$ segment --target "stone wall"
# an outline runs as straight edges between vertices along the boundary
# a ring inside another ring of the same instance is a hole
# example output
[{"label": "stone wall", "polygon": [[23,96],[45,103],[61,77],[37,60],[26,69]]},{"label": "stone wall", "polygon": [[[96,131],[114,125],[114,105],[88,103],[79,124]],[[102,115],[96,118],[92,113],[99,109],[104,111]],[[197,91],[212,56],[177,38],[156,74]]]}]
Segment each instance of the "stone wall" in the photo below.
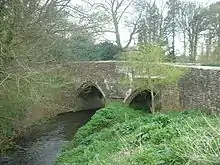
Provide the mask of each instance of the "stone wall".
[{"label": "stone wall", "polygon": [[120,70],[119,66],[121,66],[121,63],[116,61],[93,61],[89,62],[82,62],[72,63],[69,65],[64,66],[66,69],[71,70],[71,75],[69,76],[73,76],[75,79],[75,84],[76,88],[80,88],[78,87],[84,82],[92,82],[98,85],[103,91],[108,98],[124,98],[127,90],[127,87],[123,86],[120,82],[121,77],[123,73]]},{"label": "stone wall", "polygon": [[220,110],[220,68],[212,67],[192,67],[194,68],[190,68],[189,72],[181,79],[179,84],[180,94],[180,104],[182,108],[187,109],[197,109],[208,110],[212,112],[219,112]]},{"label": "stone wall", "polygon": [[160,101],[161,107],[160,111],[168,111],[166,110],[178,111],[182,110],[182,108],[180,104],[180,89],[177,84],[173,84],[175,85],[169,85],[161,88],[161,98],[160,96],[161,100]]}]

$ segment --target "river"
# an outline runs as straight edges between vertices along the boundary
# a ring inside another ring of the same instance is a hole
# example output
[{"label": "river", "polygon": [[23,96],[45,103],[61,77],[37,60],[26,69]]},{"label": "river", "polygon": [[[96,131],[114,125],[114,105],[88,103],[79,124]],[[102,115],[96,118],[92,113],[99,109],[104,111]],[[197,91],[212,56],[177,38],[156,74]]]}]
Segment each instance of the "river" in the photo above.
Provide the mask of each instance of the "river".
[{"label": "river", "polygon": [[34,130],[27,136],[22,138],[22,140],[19,144],[18,149],[13,152],[6,158],[0,162],[0,165],[53,165],[56,159],[62,148],[62,146],[72,140],[73,137],[79,128],[83,125],[90,120],[91,116],[97,111],[94,110],[86,110],[78,112],[73,112],[62,114],[52,119],[46,124],[39,128]]}]

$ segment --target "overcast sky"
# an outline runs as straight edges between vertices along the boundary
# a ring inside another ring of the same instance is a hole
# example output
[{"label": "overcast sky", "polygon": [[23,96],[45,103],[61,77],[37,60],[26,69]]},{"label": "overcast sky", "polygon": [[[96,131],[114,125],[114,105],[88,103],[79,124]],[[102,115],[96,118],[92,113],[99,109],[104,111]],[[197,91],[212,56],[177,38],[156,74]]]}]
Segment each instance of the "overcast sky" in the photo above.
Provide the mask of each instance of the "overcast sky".
[{"label": "overcast sky", "polygon": [[[189,1],[198,1],[205,4],[209,4],[215,2],[219,1],[218,0],[187,0]],[[74,4],[80,4],[81,0],[72,0],[71,2]],[[157,0],[159,1],[161,0]],[[186,0],[184,0],[186,1],[188,1]]]}]

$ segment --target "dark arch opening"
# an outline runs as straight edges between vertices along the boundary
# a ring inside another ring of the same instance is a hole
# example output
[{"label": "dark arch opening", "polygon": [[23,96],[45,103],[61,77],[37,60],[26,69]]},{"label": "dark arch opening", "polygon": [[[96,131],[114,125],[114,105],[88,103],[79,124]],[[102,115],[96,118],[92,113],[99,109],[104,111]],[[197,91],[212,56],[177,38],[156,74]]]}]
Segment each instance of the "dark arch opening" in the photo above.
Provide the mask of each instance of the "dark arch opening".
[{"label": "dark arch opening", "polygon": [[[135,109],[141,109],[147,111],[149,113],[151,113],[152,101],[151,92],[147,90],[145,90],[140,92],[131,100],[131,103],[130,101],[129,106]],[[155,93],[154,94],[155,96]]]},{"label": "dark arch opening", "polygon": [[105,98],[104,94],[101,89],[97,87],[97,86],[93,84],[89,84],[85,83],[79,89],[78,94],[76,98],[76,101],[77,111],[82,110],[97,110],[105,107]]}]

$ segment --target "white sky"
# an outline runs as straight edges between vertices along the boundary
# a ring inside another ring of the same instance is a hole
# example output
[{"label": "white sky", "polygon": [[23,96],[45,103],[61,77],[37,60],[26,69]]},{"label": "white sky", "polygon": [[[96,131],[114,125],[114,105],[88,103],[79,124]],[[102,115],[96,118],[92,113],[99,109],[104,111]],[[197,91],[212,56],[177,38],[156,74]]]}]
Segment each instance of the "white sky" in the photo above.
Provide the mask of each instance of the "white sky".
[{"label": "white sky", "polygon": [[[120,28],[120,32],[122,43],[124,43],[125,44],[129,38],[129,29],[125,27],[122,25],[120,25],[119,28]],[[187,1],[192,1],[201,3],[205,5],[205,6],[209,6],[208,5],[215,2],[220,1],[220,0],[184,0]],[[115,35],[111,33],[110,34],[106,34],[105,37],[106,38],[102,38],[105,40],[106,39],[113,41],[115,41]],[[78,4],[80,5],[82,3],[81,0],[72,0],[71,2],[74,6],[74,4]],[[182,46],[181,41],[182,40],[178,39],[180,41],[176,41],[180,43],[177,45],[177,49],[181,52]],[[157,0],[158,2],[159,3],[163,1],[164,0]],[[135,39],[131,44],[131,45],[135,44]],[[92,1],[94,0],[90,0]]]},{"label": "white sky", "polygon": [[[212,3],[217,1],[219,0],[187,0],[190,1],[196,1],[204,3]],[[78,4],[82,1],[80,0],[72,0],[72,3],[74,4]]]}]

